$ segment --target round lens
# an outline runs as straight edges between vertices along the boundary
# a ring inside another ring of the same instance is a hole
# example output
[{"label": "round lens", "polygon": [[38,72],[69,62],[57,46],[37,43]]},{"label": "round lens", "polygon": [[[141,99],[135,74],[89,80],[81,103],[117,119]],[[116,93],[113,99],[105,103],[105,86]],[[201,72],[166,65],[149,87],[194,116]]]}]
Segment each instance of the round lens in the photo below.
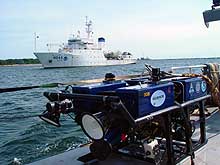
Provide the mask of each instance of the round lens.
[{"label": "round lens", "polygon": [[82,121],[82,126],[83,130],[87,136],[93,140],[98,140],[103,138],[104,134],[104,132],[101,124],[95,116],[89,114],[85,114],[84,116],[83,114]]}]

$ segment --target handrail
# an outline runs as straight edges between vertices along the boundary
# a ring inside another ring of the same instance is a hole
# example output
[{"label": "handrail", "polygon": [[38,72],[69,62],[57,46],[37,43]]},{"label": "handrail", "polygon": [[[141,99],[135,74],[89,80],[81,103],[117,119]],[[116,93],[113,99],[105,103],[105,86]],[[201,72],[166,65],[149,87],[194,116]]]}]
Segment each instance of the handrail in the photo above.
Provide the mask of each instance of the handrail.
[{"label": "handrail", "polygon": [[200,97],[189,101],[183,102],[185,103],[180,104],[181,108],[185,107],[193,103],[201,101],[207,99],[211,97],[211,95],[207,95],[202,97]]},{"label": "handrail", "polygon": [[195,68],[203,68],[208,66],[205,65],[193,65],[189,66],[185,66],[175,67],[171,67],[171,70],[173,74],[175,70],[185,69],[189,69],[189,73],[192,73],[192,69]]}]

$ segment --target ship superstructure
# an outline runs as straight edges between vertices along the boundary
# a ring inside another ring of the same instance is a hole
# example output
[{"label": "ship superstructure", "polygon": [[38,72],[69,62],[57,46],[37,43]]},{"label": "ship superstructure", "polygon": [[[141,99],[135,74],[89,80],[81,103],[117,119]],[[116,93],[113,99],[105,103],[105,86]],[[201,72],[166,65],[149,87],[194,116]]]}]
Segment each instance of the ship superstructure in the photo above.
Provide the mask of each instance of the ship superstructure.
[{"label": "ship superstructure", "polygon": [[116,54],[112,53],[112,57],[110,52],[105,51],[105,38],[102,37],[98,38],[98,44],[95,43],[92,36],[93,35],[92,28],[92,21],[88,21],[87,16],[86,18],[86,24],[85,22],[86,30],[86,34],[87,34],[85,38],[80,37],[80,32],[79,30],[77,35],[72,35],[68,40],[67,44],[62,45],[56,52],[46,51],[48,52],[34,52],[34,55],[39,59],[42,64],[44,68],[65,67],[89,66],[98,66],[115,65],[119,65],[136,63],[136,59],[132,57],[132,54],[125,52],[120,54]]}]

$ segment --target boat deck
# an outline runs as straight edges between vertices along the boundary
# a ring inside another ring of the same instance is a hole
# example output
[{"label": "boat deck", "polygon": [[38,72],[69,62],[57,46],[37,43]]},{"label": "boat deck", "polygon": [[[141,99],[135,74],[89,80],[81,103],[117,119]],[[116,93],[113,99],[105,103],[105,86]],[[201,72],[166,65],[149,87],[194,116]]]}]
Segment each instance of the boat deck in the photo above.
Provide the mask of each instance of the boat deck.
[{"label": "boat deck", "polygon": [[220,112],[218,111],[211,117],[207,120],[207,125],[206,127],[208,143],[202,148],[196,152],[195,164],[202,165],[219,165],[220,159]]}]

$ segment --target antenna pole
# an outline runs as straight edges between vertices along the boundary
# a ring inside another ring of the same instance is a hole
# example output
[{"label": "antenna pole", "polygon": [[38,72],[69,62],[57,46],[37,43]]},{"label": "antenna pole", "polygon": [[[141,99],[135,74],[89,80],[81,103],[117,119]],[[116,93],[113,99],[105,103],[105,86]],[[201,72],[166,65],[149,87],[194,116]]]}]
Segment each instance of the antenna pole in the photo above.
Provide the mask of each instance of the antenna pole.
[{"label": "antenna pole", "polygon": [[90,36],[91,31],[92,32],[91,28],[92,24],[92,21],[88,21],[88,16],[86,16],[86,29],[87,37],[89,40]]},{"label": "antenna pole", "polygon": [[37,35],[36,37],[36,32],[34,32],[34,52],[36,52],[36,39]]},{"label": "antenna pole", "polygon": [[37,48],[37,40],[39,37],[39,35],[38,37],[35,31],[34,34],[34,52],[36,52]]}]

